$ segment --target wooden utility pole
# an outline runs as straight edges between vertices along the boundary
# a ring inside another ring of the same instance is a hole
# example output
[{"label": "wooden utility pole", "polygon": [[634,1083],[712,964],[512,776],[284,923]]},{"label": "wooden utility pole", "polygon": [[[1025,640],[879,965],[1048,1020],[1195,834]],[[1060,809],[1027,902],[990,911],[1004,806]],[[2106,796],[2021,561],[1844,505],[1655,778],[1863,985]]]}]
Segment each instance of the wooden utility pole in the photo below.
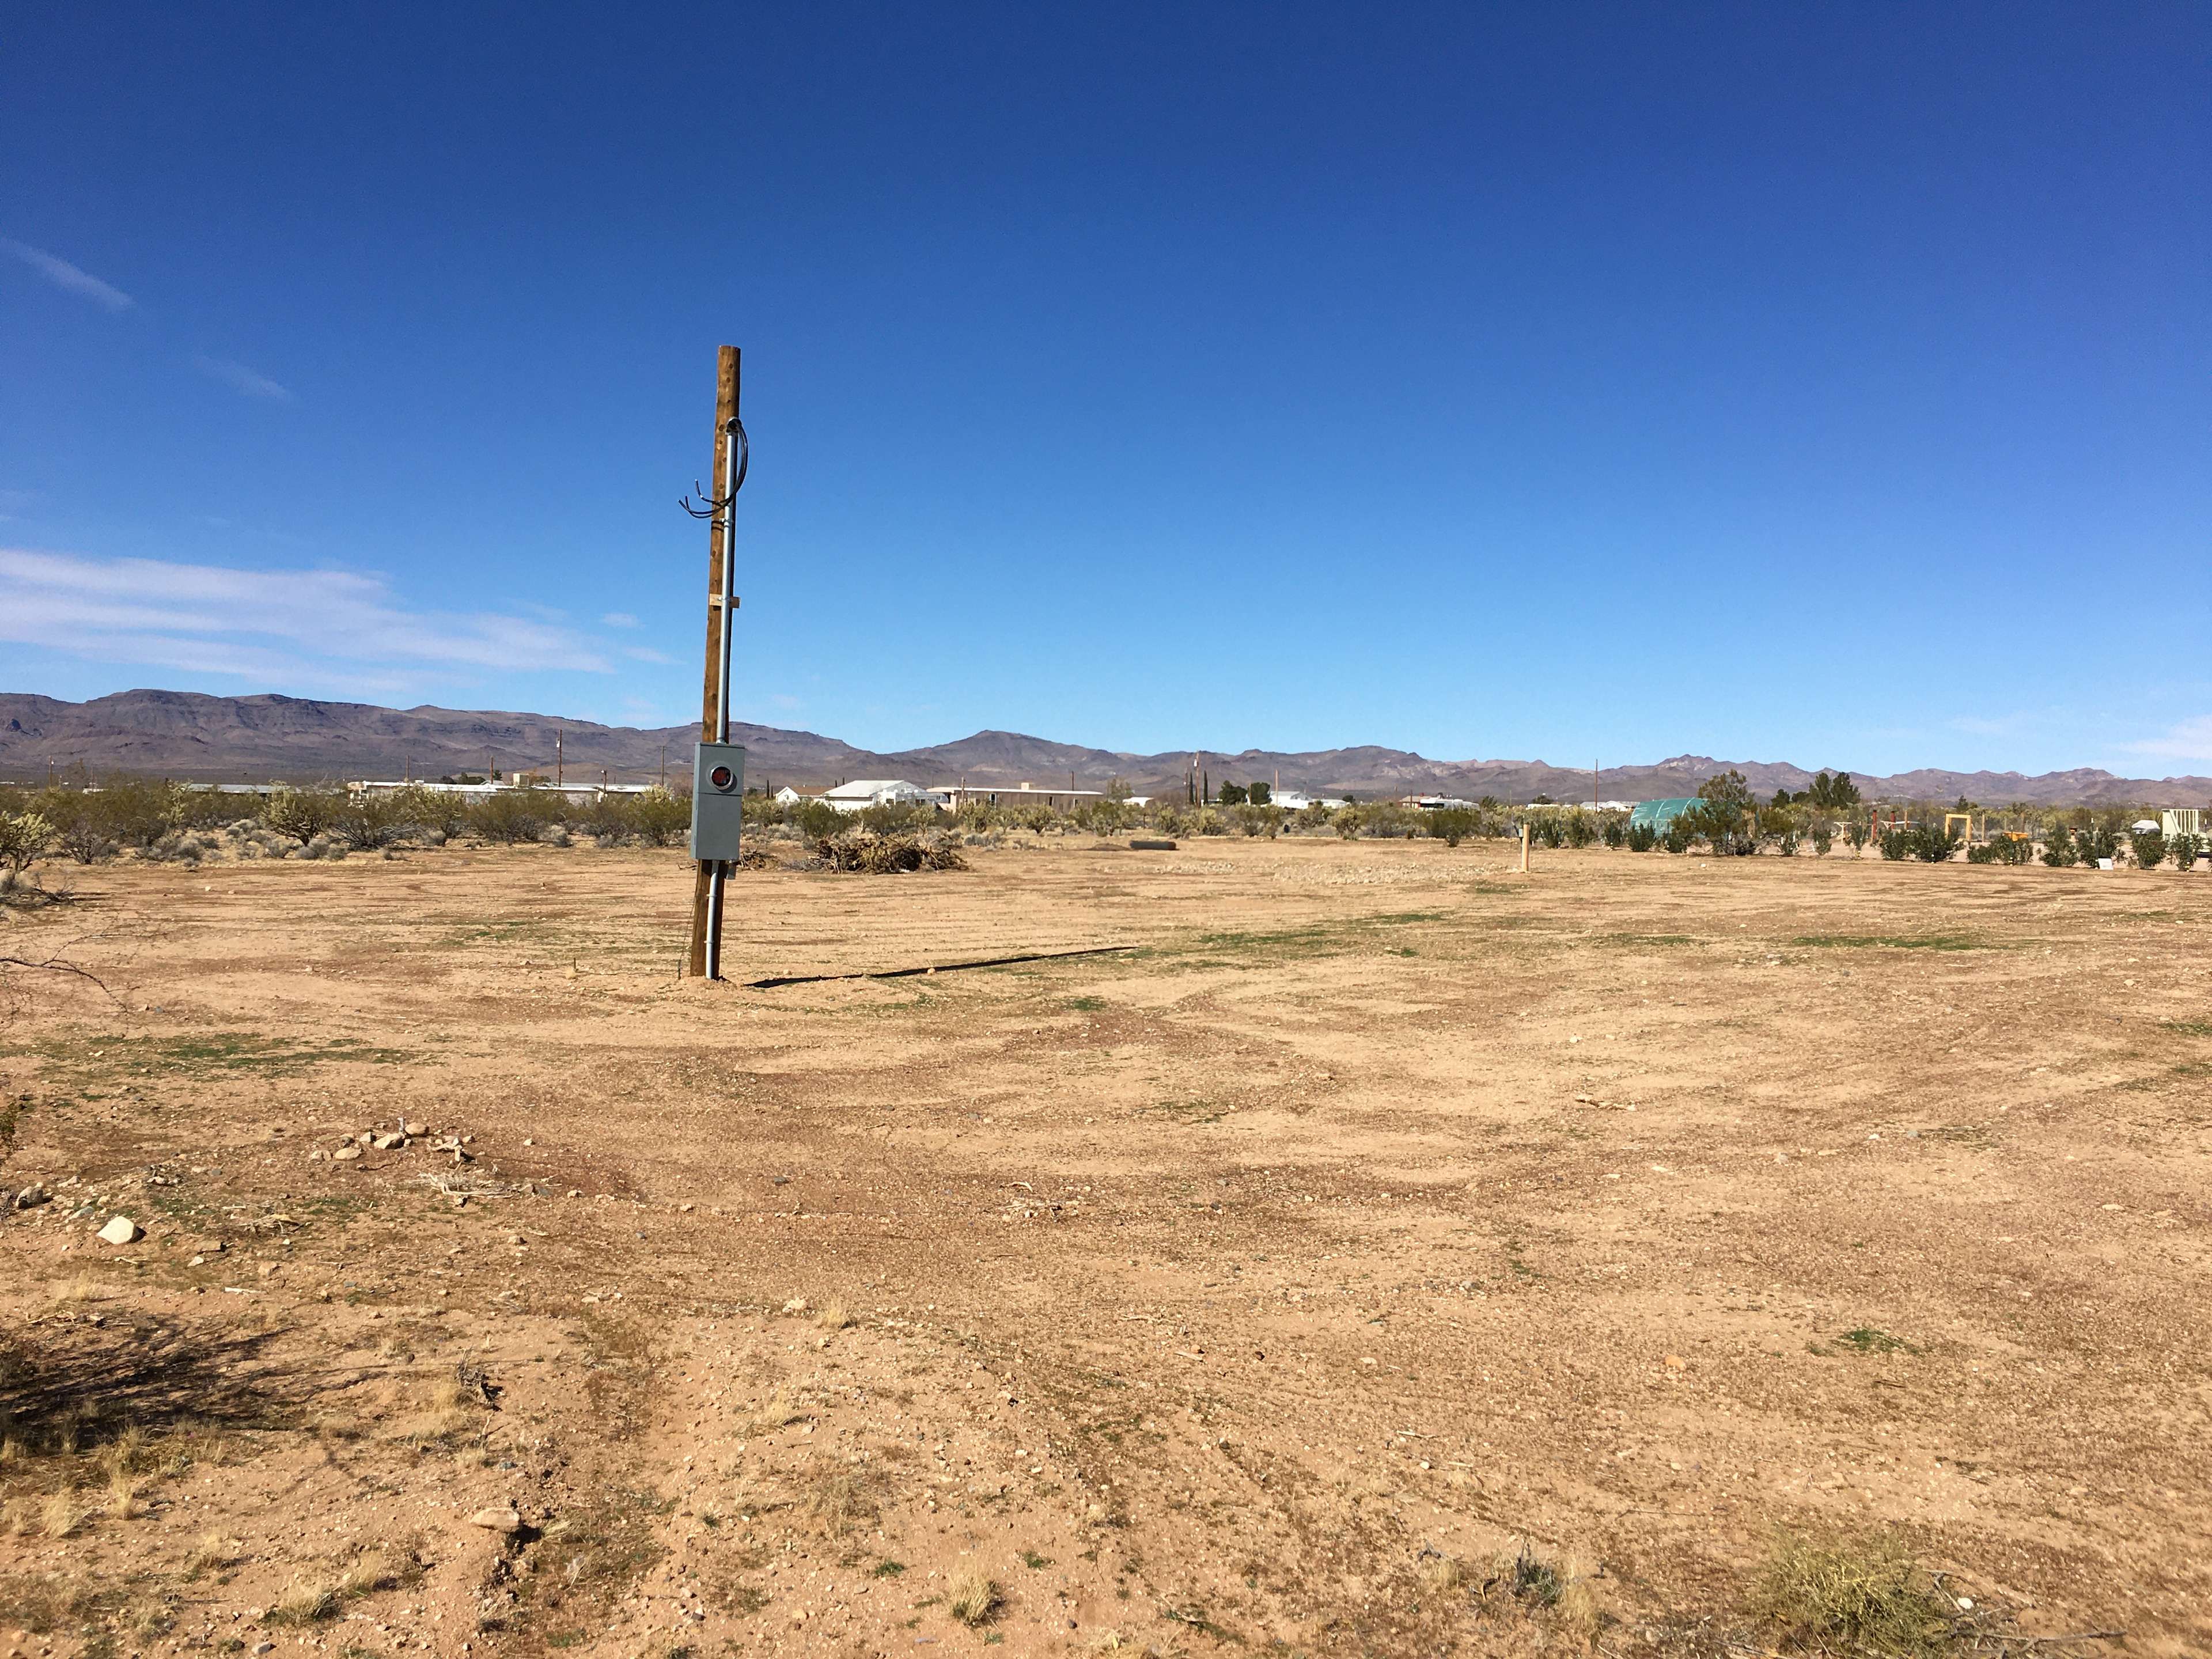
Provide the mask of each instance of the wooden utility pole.
[{"label": "wooden utility pole", "polygon": [[[701,741],[712,741],[715,736],[722,631],[728,622],[718,600],[723,586],[724,532],[720,514],[709,519],[710,548]],[[716,404],[712,437],[710,500],[720,501],[727,492],[726,428],[739,414],[740,349],[726,344],[718,350]],[[702,861],[696,867],[687,973],[695,978],[706,975],[710,878],[709,866]]]}]

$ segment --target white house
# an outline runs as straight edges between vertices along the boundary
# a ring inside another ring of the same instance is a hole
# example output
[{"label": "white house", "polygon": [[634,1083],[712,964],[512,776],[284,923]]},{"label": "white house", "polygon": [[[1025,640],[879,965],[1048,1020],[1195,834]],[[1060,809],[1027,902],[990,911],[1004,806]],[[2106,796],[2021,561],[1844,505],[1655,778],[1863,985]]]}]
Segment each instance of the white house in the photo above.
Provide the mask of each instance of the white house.
[{"label": "white house", "polygon": [[930,791],[904,780],[855,780],[824,792],[820,798],[837,811],[854,814],[875,805],[914,804],[936,805],[937,799]]},{"label": "white house", "polygon": [[777,805],[787,807],[796,804],[806,798],[787,785],[775,791],[773,799]]}]

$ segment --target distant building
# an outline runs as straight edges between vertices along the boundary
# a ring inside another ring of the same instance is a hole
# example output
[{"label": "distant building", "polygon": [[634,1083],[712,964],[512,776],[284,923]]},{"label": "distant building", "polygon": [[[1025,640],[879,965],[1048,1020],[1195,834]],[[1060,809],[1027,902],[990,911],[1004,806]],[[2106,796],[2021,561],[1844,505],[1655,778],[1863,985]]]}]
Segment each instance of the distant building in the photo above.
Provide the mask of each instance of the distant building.
[{"label": "distant building", "polygon": [[855,813],[873,806],[890,805],[938,805],[938,797],[928,790],[905,780],[859,780],[842,784],[823,793],[820,799],[839,812]]},{"label": "distant building", "polygon": [[788,807],[810,798],[803,796],[791,787],[787,785],[776,791],[772,798],[777,805]]}]

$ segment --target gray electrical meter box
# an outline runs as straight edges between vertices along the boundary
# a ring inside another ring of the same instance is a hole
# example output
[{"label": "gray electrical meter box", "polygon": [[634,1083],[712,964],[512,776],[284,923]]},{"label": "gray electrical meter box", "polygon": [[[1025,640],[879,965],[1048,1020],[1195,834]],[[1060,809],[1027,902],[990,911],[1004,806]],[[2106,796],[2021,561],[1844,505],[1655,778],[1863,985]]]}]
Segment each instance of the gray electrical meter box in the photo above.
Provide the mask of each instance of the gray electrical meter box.
[{"label": "gray electrical meter box", "polygon": [[739,745],[702,742],[696,750],[690,850],[693,859],[702,861],[734,861],[739,857],[745,749]]}]

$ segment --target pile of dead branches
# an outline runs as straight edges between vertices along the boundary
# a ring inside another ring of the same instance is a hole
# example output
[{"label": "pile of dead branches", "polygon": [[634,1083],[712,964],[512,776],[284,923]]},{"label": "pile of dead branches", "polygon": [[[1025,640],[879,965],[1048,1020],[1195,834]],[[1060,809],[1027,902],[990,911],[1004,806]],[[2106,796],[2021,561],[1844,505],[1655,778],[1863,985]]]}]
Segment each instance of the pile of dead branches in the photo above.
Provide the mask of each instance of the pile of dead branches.
[{"label": "pile of dead branches", "polygon": [[964,870],[969,867],[957,847],[946,841],[928,840],[909,834],[877,834],[860,830],[817,839],[814,849],[818,867],[828,870],[877,874],[897,873],[923,870]]}]

